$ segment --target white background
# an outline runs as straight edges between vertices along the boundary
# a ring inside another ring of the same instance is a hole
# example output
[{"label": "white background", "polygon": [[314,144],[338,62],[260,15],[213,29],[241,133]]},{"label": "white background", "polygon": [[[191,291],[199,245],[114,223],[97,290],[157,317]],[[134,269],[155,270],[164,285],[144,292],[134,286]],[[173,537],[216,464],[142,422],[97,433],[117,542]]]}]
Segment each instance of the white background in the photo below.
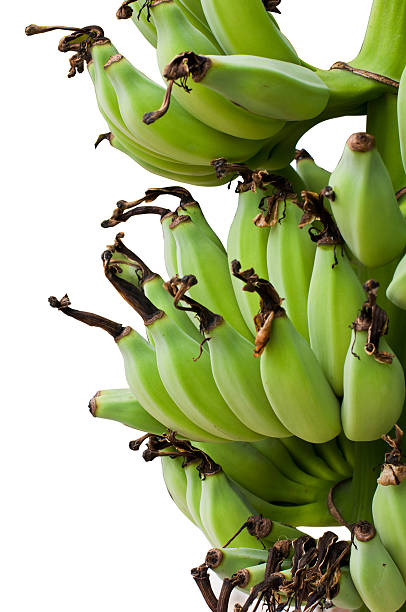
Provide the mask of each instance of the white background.
[{"label": "white background", "polygon": [[[140,456],[129,451],[128,443],[137,433],[112,422],[94,420],[87,411],[88,400],[98,389],[126,386],[120,355],[107,333],[80,324],[48,308],[47,296],[69,294],[75,308],[92,310],[142,331],[142,324],[105,279],[99,257],[105,245],[112,242],[116,231],[100,229],[100,221],[109,216],[117,199],[138,199],[148,187],[170,184],[168,180],[148,174],[105,143],[95,153],[92,142],[106,127],[98,112],[88,74],[67,80],[67,57],[57,52],[58,32],[32,38],[24,37],[24,26],[30,23],[74,25],[100,24],[122,53],[151,76],[159,79],[153,50],[130,21],[118,22],[114,16],[119,2],[71,0],[67,2],[25,0],[2,4],[2,148],[3,156],[2,239],[2,328],[3,364],[1,437],[2,493],[1,575],[0,608],[8,612],[116,612],[164,609],[168,612],[203,612],[207,609],[190,576],[190,569],[203,561],[208,544],[194,526],[176,509],[163,486],[159,461],[146,465]],[[359,48],[372,1],[283,0],[279,23],[303,59],[326,69],[336,60],[351,60]],[[364,129],[364,118],[344,118],[315,128],[301,142],[325,168],[334,169],[349,134]],[[141,218],[125,227],[126,241],[154,270],[164,274],[161,233],[158,219]],[[225,238],[235,207],[235,195],[224,187],[192,190],[220,237]]]}]

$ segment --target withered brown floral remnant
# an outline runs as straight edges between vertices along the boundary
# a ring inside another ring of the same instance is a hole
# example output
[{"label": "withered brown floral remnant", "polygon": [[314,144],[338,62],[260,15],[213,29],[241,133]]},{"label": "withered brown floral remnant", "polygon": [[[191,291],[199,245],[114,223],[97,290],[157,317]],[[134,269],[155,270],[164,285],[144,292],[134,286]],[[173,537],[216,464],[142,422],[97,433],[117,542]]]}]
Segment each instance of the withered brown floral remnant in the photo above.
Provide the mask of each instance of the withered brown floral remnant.
[{"label": "withered brown floral remnant", "polygon": [[382,436],[383,440],[390,446],[391,450],[385,454],[385,461],[382,467],[381,473],[377,481],[381,486],[397,486],[406,479],[406,465],[402,459],[402,455],[401,444],[403,436],[403,430],[397,425],[395,425],[395,430],[396,434],[394,439],[387,435]]}]

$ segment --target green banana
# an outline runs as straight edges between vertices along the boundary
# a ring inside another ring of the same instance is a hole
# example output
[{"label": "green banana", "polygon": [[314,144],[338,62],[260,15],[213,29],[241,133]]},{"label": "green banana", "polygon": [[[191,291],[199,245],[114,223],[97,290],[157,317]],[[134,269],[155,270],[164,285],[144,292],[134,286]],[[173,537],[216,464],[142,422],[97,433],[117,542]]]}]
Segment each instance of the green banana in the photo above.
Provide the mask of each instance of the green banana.
[{"label": "green banana", "polygon": [[192,47],[196,52],[186,51],[174,57],[165,69],[164,76],[170,80],[182,79],[191,75],[194,82],[193,89],[200,85],[208,91],[213,92],[253,114],[273,121],[273,130],[263,135],[270,137],[279,132],[284,126],[283,121],[302,121],[316,117],[326,108],[329,97],[329,89],[316,73],[305,67],[283,61],[250,55],[218,55],[201,51],[196,47]]},{"label": "green banana", "polygon": [[395,92],[389,93],[369,102],[367,108],[367,124],[366,129],[368,134],[372,134],[376,141],[377,149],[390,175],[394,191],[396,192],[406,185],[406,172],[402,162],[399,134],[399,121],[397,111],[397,106],[398,100]]},{"label": "green banana", "polygon": [[248,443],[236,442],[221,444],[214,444],[197,441],[196,446],[204,451],[220,465],[231,480],[251,493],[270,502],[285,504],[307,504],[316,501],[321,497],[326,498],[331,483],[319,483],[315,485],[303,484],[295,482],[281,473],[275,464],[265,457],[261,455],[257,449]]},{"label": "green banana", "polygon": [[[159,309],[138,289],[116,275],[109,267],[108,262],[105,262],[105,271],[108,279],[122,296],[143,319],[154,341],[159,374],[168,393],[188,417],[201,428],[215,436],[231,440],[251,440],[260,439],[261,435],[254,432],[246,427],[238,420],[224,401],[218,390],[212,375],[209,355],[204,351],[199,351],[200,345],[183,331],[165,312]],[[190,370],[184,375],[188,362]],[[196,436],[187,436],[196,441]]]},{"label": "green banana", "polygon": [[229,324],[248,340],[253,339],[245,323],[237,304],[231,282],[231,278],[225,253],[214,245],[212,240],[195,225],[189,216],[181,215],[174,220],[170,226],[176,241],[177,250],[178,272],[181,276],[193,274],[199,279],[199,283],[190,289],[190,294],[192,298],[204,303],[206,307],[215,312],[220,312]]},{"label": "green banana", "polygon": [[247,54],[282,60],[289,62],[300,63],[298,56],[290,43],[280,31],[274,20],[269,18],[264,6],[262,0],[250,0],[249,4],[243,0],[235,0],[231,2],[211,0],[202,0],[201,4],[207,21],[214,35],[227,54]]},{"label": "green banana", "polygon": [[90,401],[89,408],[92,415],[100,418],[113,420],[138,430],[157,434],[161,434],[166,428],[163,424],[159,422],[143,408],[129,389],[110,389],[106,390],[98,391]]},{"label": "green banana", "polygon": [[157,124],[147,125],[142,121],[143,115],[151,109],[160,106],[164,92],[163,88],[138,71],[134,66],[120,54],[116,54],[109,59],[105,66],[106,73],[115,91],[119,105],[121,115],[128,129],[141,144],[164,155],[173,156],[181,162],[204,165],[210,163],[211,160],[221,156],[240,161],[250,157],[259,151],[263,142],[254,140],[240,139],[219,132],[200,122],[184,110],[176,100],[172,100],[171,108]]},{"label": "green banana", "polygon": [[356,133],[349,138],[339,163],[330,178],[330,185],[334,191],[335,197],[331,204],[335,220],[346,243],[353,253],[365,266],[381,266],[400,255],[406,245],[406,221],[403,217],[396,199],[389,174],[377,150],[374,137],[365,133]]},{"label": "green banana", "polygon": [[337,439],[335,439],[325,443],[314,445],[315,451],[335,473],[344,478],[352,477],[353,471],[352,467],[348,462],[342,453],[341,450],[337,444]]},{"label": "green banana", "polygon": [[350,566],[351,577],[358,592],[368,609],[374,612],[396,612],[406,600],[406,586],[401,575],[392,558],[384,546],[380,538],[376,533],[374,527],[369,523],[364,522],[355,526],[353,530],[355,541],[351,549]]},{"label": "green banana", "polygon": [[308,304],[307,309],[310,341],[310,345],[323,369],[325,375],[337,396],[343,396],[343,368],[351,336],[350,326],[363,300],[363,288],[344,251],[343,240],[335,223],[323,204],[323,196],[309,192],[302,192],[304,214],[299,226],[303,226],[316,219],[321,223],[323,229],[311,231],[311,239],[316,242],[317,246],[308,294]]},{"label": "green banana", "polygon": [[183,201],[176,211],[179,216],[185,214],[190,217],[193,223],[215,243],[217,247],[225,253],[224,245],[222,243],[220,239],[208,223],[198,202],[192,198],[188,201]]},{"label": "green banana", "polygon": [[258,293],[261,298],[261,309],[255,320],[258,331],[255,343],[255,356],[261,355],[260,367],[262,380],[266,394],[276,414],[288,430],[299,437],[310,442],[320,443],[329,441],[339,434],[341,430],[338,401],[334,395],[314,354],[309,346],[292,324],[281,305],[281,299],[270,282],[259,278],[252,269],[241,272],[239,262],[233,262],[233,273],[245,283],[244,290]]},{"label": "green banana", "polygon": [[347,438],[354,441],[370,441],[378,439],[392,428],[401,414],[405,397],[405,380],[402,366],[382,335],[386,332],[387,321],[385,312],[376,305],[377,287],[373,280],[364,285],[368,294],[368,299],[363,305],[360,314],[353,323],[352,339],[349,346],[344,366],[344,396],[341,409],[343,429]]},{"label": "green banana", "polygon": [[[259,207],[263,197],[272,193],[272,189],[266,190],[239,192],[237,208],[229,230],[227,241],[227,253],[229,264],[235,259],[241,262],[244,269],[253,267],[261,277],[267,278],[266,253],[269,231],[269,227],[258,227],[254,222],[260,211]],[[253,319],[258,310],[258,301],[255,295],[242,291],[240,281],[232,275],[231,280],[238,305],[245,322],[251,333],[255,336],[255,328]]]},{"label": "green banana", "polygon": [[402,453],[400,444],[403,434],[401,428],[396,428],[396,441],[387,436],[386,440],[390,443],[391,452],[387,453],[372,503],[373,520],[380,538],[406,581],[406,517],[405,513],[406,495],[406,467],[402,460]]},{"label": "green banana", "polygon": [[[261,141],[276,134],[284,125],[284,120],[268,119],[252,113],[244,107],[219,93],[203,87],[197,82],[190,85],[182,79],[182,87],[172,88],[171,96],[175,98],[188,112],[199,120],[215,129],[240,138],[257,139]],[[168,73],[168,65],[174,57],[186,50],[192,49],[201,54],[216,55],[220,52],[218,47],[188,21],[175,2],[170,2],[152,4],[152,12],[158,35],[157,56],[159,68],[164,75],[171,80],[179,78]]]},{"label": "green banana", "polygon": [[325,187],[329,185],[330,172],[318,166],[315,162],[313,158],[305,149],[295,151],[296,170],[301,177],[305,184],[305,188],[310,191],[318,193]]},{"label": "green banana", "polygon": [[161,464],[164,481],[170,496],[182,513],[190,520],[196,524],[189,510],[186,499],[187,491],[187,483],[186,476],[182,468],[183,458],[181,457],[161,457]]},{"label": "green banana", "polygon": [[309,341],[308,318],[307,313],[308,295],[316,249],[314,244],[309,238],[306,231],[298,226],[302,214],[295,204],[295,196],[290,193],[286,200],[284,195],[275,202],[271,200],[272,213],[273,217],[268,240],[267,251],[267,265],[269,278],[278,293],[284,298],[287,315],[297,330],[305,340]]},{"label": "green banana", "polygon": [[186,416],[171,399],[162,383],[158,371],[155,352],[152,346],[139,334],[135,330],[94,314],[77,310],[70,308],[70,302],[68,297],[64,296],[61,301],[53,297],[49,299],[52,307],[57,308],[64,314],[72,317],[86,324],[103,329],[113,336],[123,357],[127,380],[130,388],[145,409],[157,420],[169,428],[188,438],[195,439],[220,441],[222,438],[212,434],[199,427]]},{"label": "green banana", "polygon": [[296,462],[288,450],[279,439],[273,438],[264,438],[266,439],[251,443],[259,452],[272,462],[284,476],[295,482],[315,488],[319,487],[325,478],[321,479],[310,474],[303,470]]},{"label": "green banana", "polygon": [[178,272],[177,251],[176,241],[170,227],[176,215],[167,213],[168,214],[161,218],[161,222],[164,244],[164,257],[165,265],[169,278],[176,276]]},{"label": "green banana", "polygon": [[[202,488],[200,508],[201,520],[210,540],[214,546],[224,546],[254,513],[253,508],[233,484],[223,471],[208,475],[202,480]],[[270,533],[260,538],[267,545],[271,545],[279,539],[296,538],[302,533],[294,528],[273,521],[269,525]],[[233,539],[233,546],[253,548],[263,548],[263,544],[245,529]]]},{"label": "green banana", "polygon": [[339,474],[330,468],[322,458],[315,453],[315,446],[296,437],[282,439],[281,442],[286,448],[300,468],[300,469],[317,478],[328,481],[337,481],[339,478]]},{"label": "green banana", "polygon": [[233,548],[229,548],[214,548],[208,551],[205,560],[206,565],[211,569],[221,578],[229,577],[237,571],[246,567],[252,566],[266,562],[268,557],[268,550],[242,547]]},{"label": "green banana", "polygon": [[241,335],[219,315],[215,314],[199,303],[185,296],[185,292],[197,284],[196,276],[190,275],[177,281],[174,296],[175,303],[179,308],[179,301],[185,301],[188,307],[181,307],[195,313],[200,322],[200,330],[208,341],[211,367],[215,382],[222,396],[237,418],[250,429],[257,432],[263,436],[282,437],[287,437],[292,434],[284,427],[274,413],[268,401],[262,386],[259,363],[252,355],[252,343]]},{"label": "green banana", "polygon": [[347,610],[358,610],[362,605],[362,601],[355,587],[351,577],[350,569],[346,566],[341,566],[340,570],[339,591],[332,601],[335,607]]},{"label": "green banana", "polygon": [[195,462],[189,461],[184,465],[183,470],[185,474],[187,483],[186,494],[186,501],[189,512],[194,522],[201,530],[208,537],[203,526],[200,516],[201,486],[201,478]]},{"label": "green banana", "polygon": [[406,309],[406,256],[405,254],[397,266],[393,276],[392,280],[388,286],[386,291],[386,295],[389,300],[394,304],[400,308]]},{"label": "green banana", "polygon": [[[216,48],[219,53],[223,52],[218,42],[215,38],[209,27],[201,9],[201,18],[197,16],[195,10],[192,11],[187,4],[181,0],[174,0],[174,3],[177,7],[182,13],[188,23],[195,29],[205,36],[206,39],[209,40],[213,47]],[[193,9],[197,8],[194,5]]]},{"label": "green banana", "polygon": [[401,154],[404,168],[406,173],[406,66],[402,74],[399,84],[398,96],[397,103],[397,110],[399,129],[399,138]]}]

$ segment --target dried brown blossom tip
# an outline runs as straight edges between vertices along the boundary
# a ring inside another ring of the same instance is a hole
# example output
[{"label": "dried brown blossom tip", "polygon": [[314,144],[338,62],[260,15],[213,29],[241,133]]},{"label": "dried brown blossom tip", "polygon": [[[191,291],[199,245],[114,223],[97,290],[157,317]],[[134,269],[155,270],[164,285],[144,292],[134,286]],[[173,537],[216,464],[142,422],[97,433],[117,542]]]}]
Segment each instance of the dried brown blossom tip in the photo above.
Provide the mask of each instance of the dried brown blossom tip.
[{"label": "dried brown blossom tip", "polygon": [[355,152],[368,152],[376,147],[376,141],[373,135],[368,134],[364,132],[358,132],[360,133],[355,133],[350,136],[347,141],[347,144],[350,149]]},{"label": "dried brown blossom tip", "polygon": [[49,303],[52,308],[63,309],[68,307],[72,304],[71,303],[67,294],[66,294],[59,300],[54,296],[49,297],[48,300]]},{"label": "dried brown blossom tip", "polygon": [[262,0],[262,1],[267,12],[272,12],[276,13],[281,14],[281,11],[277,8],[278,6],[281,2],[281,0]]},{"label": "dried brown blossom tip", "polygon": [[221,549],[217,548],[213,548],[208,551],[206,555],[205,562],[205,563],[208,567],[212,569],[216,569],[221,563],[223,561],[224,555],[223,551]]},{"label": "dried brown blossom tip", "polygon": [[106,132],[108,133],[104,133],[100,134],[94,144],[95,150],[103,141],[108,140],[111,144],[112,133],[110,132]]},{"label": "dried brown blossom tip", "polygon": [[303,149],[299,149],[301,150],[296,149],[295,152],[294,156],[294,160],[297,162],[302,160],[307,159],[313,160],[313,158],[310,153],[307,150]]},{"label": "dried brown blossom tip", "polygon": [[353,527],[351,528],[353,535],[358,541],[365,542],[372,540],[376,535],[376,530],[373,524],[367,521],[361,521],[351,526]]},{"label": "dried brown blossom tip", "polygon": [[135,1],[133,0],[125,0],[121,5],[117,11],[116,13],[116,17],[121,20],[122,19],[130,19],[133,13],[133,9],[129,5]]},{"label": "dried brown blossom tip", "polygon": [[36,35],[37,34],[42,33],[45,31],[47,31],[44,27],[33,24],[29,24],[25,29],[25,34],[28,36]]}]

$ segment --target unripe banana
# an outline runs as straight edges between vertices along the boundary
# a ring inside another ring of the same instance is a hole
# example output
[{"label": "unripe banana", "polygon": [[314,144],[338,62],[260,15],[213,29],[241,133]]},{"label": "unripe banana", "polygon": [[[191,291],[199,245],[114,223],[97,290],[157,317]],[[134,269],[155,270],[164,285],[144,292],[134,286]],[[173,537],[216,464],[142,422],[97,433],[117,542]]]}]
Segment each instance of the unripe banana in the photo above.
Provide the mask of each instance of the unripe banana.
[{"label": "unripe banana", "polygon": [[[222,49],[218,42],[215,38],[208,25],[201,7],[200,1],[189,3],[182,0],[174,0],[175,5],[180,9],[187,22],[207,38],[217,50],[217,51],[221,53]],[[178,29],[174,28],[172,34]],[[157,14],[155,10],[153,14]]]},{"label": "unripe banana", "polygon": [[119,105],[121,115],[128,129],[142,145],[168,156],[175,156],[179,161],[196,164],[208,164],[211,160],[221,156],[240,161],[249,157],[258,152],[261,146],[261,141],[241,140],[217,131],[200,122],[188,113],[173,99],[169,112],[157,123],[147,126],[142,120],[143,116],[153,108],[159,107],[164,96],[164,89],[149,79],[135,68],[121,54],[111,56],[105,66],[105,71],[115,91]]},{"label": "unripe banana", "polygon": [[330,178],[330,185],[334,191],[335,198],[331,205],[335,220],[346,243],[354,254],[365,266],[380,266],[400,255],[406,244],[406,222],[399,209],[389,174],[376,148],[374,136],[363,133],[356,133],[349,138],[340,161]]},{"label": "unripe banana", "polygon": [[[268,119],[252,113],[241,105],[236,104],[219,93],[203,87],[198,83],[182,82],[184,86],[172,88],[171,95],[194,117],[215,129],[240,138],[257,139],[261,141],[276,134],[284,126],[284,121]],[[158,34],[157,57],[160,70],[166,75],[166,66],[174,57],[186,50],[192,49],[198,53],[215,55],[219,53],[219,48],[203,34],[192,25],[174,2],[165,2],[152,5],[152,13]]]},{"label": "unripe banana", "polygon": [[173,58],[164,71],[164,76],[171,81],[191,75],[194,81],[193,88],[199,85],[246,109],[252,114],[267,118],[272,121],[278,120],[283,123],[272,123],[273,131],[264,135],[270,137],[277,133],[284,127],[283,122],[290,121],[301,121],[314,118],[322,112],[328,103],[329,89],[319,77],[309,69],[289,62],[250,55],[218,55],[202,52],[195,48],[196,52],[186,51]]},{"label": "unripe banana", "polygon": [[208,537],[203,526],[200,515],[201,487],[201,478],[198,470],[197,469],[197,462],[190,461],[182,468],[186,477],[187,486],[186,489],[186,501],[189,512],[194,522],[203,532]]},{"label": "unripe banana", "polygon": [[363,603],[355,587],[351,577],[350,569],[346,566],[341,566],[340,570],[339,591],[332,601],[335,607],[347,610],[357,610],[361,607]]},{"label": "unripe banana", "polygon": [[296,170],[301,177],[305,184],[305,188],[310,191],[318,193],[329,184],[330,175],[331,173],[317,165],[312,156],[304,149],[295,151]]},{"label": "unripe banana", "polygon": [[267,251],[267,265],[269,278],[276,290],[284,299],[287,315],[297,330],[305,340],[309,341],[308,318],[307,313],[308,295],[316,250],[315,245],[309,238],[305,229],[298,227],[301,216],[301,212],[295,204],[295,198],[291,196],[288,200],[281,199],[272,203],[274,214],[268,240]]},{"label": "unripe banana", "polygon": [[170,226],[176,241],[178,264],[178,271],[180,276],[194,275],[199,279],[199,283],[190,290],[191,297],[202,303],[211,310],[217,313],[222,313],[227,322],[242,335],[249,340],[252,336],[245,323],[237,304],[231,281],[227,258],[223,250],[219,249],[192,221],[186,214],[176,218]]},{"label": "unripe banana", "polygon": [[187,518],[196,524],[189,510],[186,499],[187,485],[186,476],[182,467],[183,459],[182,457],[161,457],[161,462],[164,481],[171,498]]},{"label": "unripe banana", "polygon": [[274,20],[270,19],[261,0],[250,0],[249,6],[244,0],[236,0],[232,3],[228,1],[219,3],[215,0],[202,0],[201,4],[208,23],[215,36],[227,54],[247,54],[282,60],[289,62],[301,63],[291,44],[280,31]]},{"label": "unripe banana", "polygon": [[402,309],[406,309],[406,255],[404,255],[396,268],[394,275],[392,280],[387,288],[386,294],[389,300],[397,306]]},{"label": "unripe banana", "polygon": [[374,523],[382,541],[406,581],[406,515],[405,511],[406,505],[406,467],[402,461],[400,442],[404,433],[398,427],[396,440],[386,437],[393,450],[386,455],[385,463],[373,498],[372,508]]},{"label": "unripe banana", "polygon": [[359,594],[370,611],[377,612],[396,612],[406,600],[406,586],[401,575],[392,558],[384,546],[379,536],[372,525],[364,522],[355,526],[354,530],[355,540],[351,550],[350,563],[351,578]]},{"label": "unripe banana", "polygon": [[[326,379],[322,370],[309,346],[292,324],[281,305],[282,300],[269,282],[259,278],[252,269],[241,273],[239,262],[233,262],[233,273],[245,283],[244,289],[258,293],[261,298],[261,308],[256,320],[257,334],[254,354],[261,357],[261,376],[266,394],[275,412],[286,428],[299,437],[310,442],[320,443],[329,441],[339,434],[341,427],[338,402]],[[318,422],[317,430],[313,425]]]},{"label": "unripe banana", "polygon": [[378,439],[392,428],[401,414],[405,396],[405,381],[402,366],[382,336],[386,329],[385,313],[376,304],[376,287],[373,281],[369,281],[368,298],[353,325],[353,335],[344,364],[344,396],[341,409],[343,429],[347,438],[356,441],[370,441]]},{"label": "unripe banana", "polygon": [[94,397],[90,400],[89,407],[91,414],[95,417],[117,421],[140,431],[154,433],[158,435],[165,431],[166,427],[145,410],[137,400],[132,392],[128,389],[110,389],[97,392]]},{"label": "unripe banana", "polygon": [[191,198],[190,201],[186,201],[181,203],[176,212],[179,216],[183,214],[189,216],[194,224],[214,242],[219,249],[225,252],[224,246],[219,238],[207,221],[200,206],[198,202],[197,202]]},{"label": "unripe banana", "polygon": [[330,468],[322,458],[316,454],[315,450],[316,446],[304,441],[299,438],[292,437],[281,440],[281,442],[287,449],[292,456],[294,460],[302,470],[312,475],[317,478],[328,481],[337,481],[339,477],[339,474]]},{"label": "unripe banana", "polygon": [[237,547],[217,548],[209,550],[206,556],[205,561],[209,568],[215,571],[218,576],[222,578],[229,577],[237,571],[246,567],[253,566],[257,564],[266,563],[268,556],[268,551],[253,548]]},{"label": "unripe banana", "polygon": [[[129,2],[125,0],[116,13],[117,19],[126,19],[130,18],[144,37],[155,49],[157,45],[157,36],[156,29],[151,19],[148,11],[139,10],[138,2]],[[135,6],[131,6],[132,3]]]}]

